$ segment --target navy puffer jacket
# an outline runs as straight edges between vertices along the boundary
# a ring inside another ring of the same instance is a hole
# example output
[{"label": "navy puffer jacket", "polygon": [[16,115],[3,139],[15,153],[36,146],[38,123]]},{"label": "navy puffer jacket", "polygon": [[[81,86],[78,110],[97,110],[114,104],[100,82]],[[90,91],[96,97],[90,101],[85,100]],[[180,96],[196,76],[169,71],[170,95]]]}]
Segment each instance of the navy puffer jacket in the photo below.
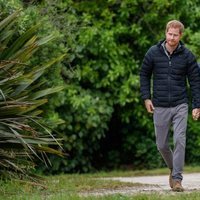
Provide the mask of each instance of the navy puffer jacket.
[{"label": "navy puffer jacket", "polygon": [[[183,103],[188,103],[187,84],[187,79],[189,81],[193,101],[192,102],[193,108],[200,108],[200,75],[198,65],[196,61],[195,56],[180,42],[179,48],[178,48],[169,56],[165,51],[162,45],[164,41],[160,41],[157,45],[152,46],[147,52],[144,58],[141,69],[140,73],[140,77],[141,95],[143,100],[148,99],[152,99],[154,106],[163,107],[173,107]],[[151,95],[151,78],[153,74],[153,98]]]}]

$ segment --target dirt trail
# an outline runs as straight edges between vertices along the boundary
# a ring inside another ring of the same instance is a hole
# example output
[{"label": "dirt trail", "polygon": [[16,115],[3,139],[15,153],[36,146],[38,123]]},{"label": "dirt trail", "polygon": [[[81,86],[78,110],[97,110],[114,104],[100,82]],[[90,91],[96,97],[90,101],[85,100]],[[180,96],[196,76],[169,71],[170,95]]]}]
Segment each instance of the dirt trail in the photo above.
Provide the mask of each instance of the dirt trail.
[{"label": "dirt trail", "polygon": [[[161,175],[163,176],[158,175],[160,176],[150,176],[130,177],[124,177],[104,178],[107,179],[116,180],[124,182],[139,183],[144,185],[133,187],[129,187],[115,190],[105,189],[100,190],[89,193],[91,195],[102,195],[115,194],[119,193],[122,194],[126,194],[147,193],[157,192],[162,193],[174,193],[169,186],[168,177],[167,175]],[[185,190],[184,192],[188,193],[194,191],[200,191],[200,173],[192,173],[190,174],[184,174],[182,184]]]},{"label": "dirt trail", "polygon": [[[163,175],[161,176],[145,176],[135,177],[123,178],[125,177],[119,178],[112,178],[112,180],[119,180],[123,182],[141,183],[143,184],[158,185],[156,186],[162,190],[169,190],[169,184],[168,179],[169,179],[167,175]],[[189,174],[184,174],[183,177],[182,185],[184,186],[185,190],[200,190],[200,173],[193,173]]]}]

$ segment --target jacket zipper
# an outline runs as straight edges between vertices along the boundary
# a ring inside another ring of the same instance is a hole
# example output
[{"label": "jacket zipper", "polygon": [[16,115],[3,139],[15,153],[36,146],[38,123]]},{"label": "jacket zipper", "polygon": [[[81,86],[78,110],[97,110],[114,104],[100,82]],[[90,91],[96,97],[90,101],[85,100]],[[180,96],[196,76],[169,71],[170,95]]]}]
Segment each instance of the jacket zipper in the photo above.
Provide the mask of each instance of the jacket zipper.
[{"label": "jacket zipper", "polygon": [[168,58],[168,99],[169,107],[171,107],[171,80],[170,76],[172,69],[172,62],[171,61],[172,55],[169,54],[164,46],[163,47],[164,51],[166,55]]},{"label": "jacket zipper", "polygon": [[171,107],[171,78],[170,77],[172,65],[171,60],[171,56],[172,55],[168,56],[169,60],[168,74],[168,80],[169,88],[168,86],[169,90],[168,98],[169,102],[169,106]]}]

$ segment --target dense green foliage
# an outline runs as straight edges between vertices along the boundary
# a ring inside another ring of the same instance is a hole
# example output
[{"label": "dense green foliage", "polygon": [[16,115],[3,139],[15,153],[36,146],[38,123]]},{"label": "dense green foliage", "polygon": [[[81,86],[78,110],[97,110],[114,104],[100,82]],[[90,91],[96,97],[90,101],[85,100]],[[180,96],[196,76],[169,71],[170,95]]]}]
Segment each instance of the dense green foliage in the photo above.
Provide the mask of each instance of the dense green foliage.
[{"label": "dense green foliage", "polygon": [[[170,4],[168,1],[155,1],[152,3],[145,3],[142,1],[121,1],[123,2],[109,1],[74,1],[71,5],[75,10],[79,20],[84,26],[80,31],[76,39],[79,53],[70,64],[76,71],[78,77],[68,82],[69,86],[67,100],[61,109],[70,111],[63,116],[67,125],[61,127],[66,134],[66,147],[71,154],[69,161],[67,162],[64,170],[89,170],[90,164],[94,167],[100,168],[102,167],[109,168],[118,167],[122,165],[134,167],[143,167],[150,168],[163,165],[154,142],[154,134],[152,122],[152,117],[147,114],[140,99],[138,75],[141,62],[145,52],[150,46],[164,37],[165,24],[169,19],[177,18],[183,21],[187,28],[184,40],[193,49],[197,48],[194,42],[197,37],[189,37],[193,32],[198,33],[199,14],[195,2],[172,1]],[[106,109],[110,110],[106,118],[96,121],[96,124],[87,125],[91,121],[103,116],[95,110],[100,108],[100,105],[106,105],[105,109],[102,109],[103,114],[106,114]],[[189,123],[189,132],[192,132],[194,138],[198,138],[198,130],[195,124]],[[196,143],[196,149],[192,145],[192,141],[188,136],[188,149],[196,152],[199,142]],[[194,157],[190,156],[190,161],[195,160],[199,162],[196,156],[199,153],[193,153]],[[97,152],[95,148],[101,145]],[[105,123],[106,130],[102,128]],[[99,99],[95,103],[93,99]],[[198,50],[195,51],[198,57]],[[90,110],[94,110],[91,115]],[[98,133],[102,130],[102,134]]]},{"label": "dense green foliage", "polygon": [[[55,34],[56,39],[49,43],[30,60],[34,65],[67,52],[65,60],[52,68],[42,77],[48,86],[58,85],[65,86],[64,90],[57,95],[52,96],[48,105],[44,106],[45,112],[44,117],[54,129],[58,136],[64,138],[64,147],[69,156],[65,159],[52,156],[53,166],[49,171],[53,173],[64,172],[84,172],[96,169],[105,168],[130,167],[135,168],[139,167],[148,168],[163,166],[163,162],[156,148],[152,120],[152,116],[147,113],[140,98],[139,87],[139,70],[144,55],[148,48],[164,37],[165,25],[168,20],[176,18],[182,21],[185,25],[186,29],[183,42],[200,58],[199,30],[200,20],[200,6],[198,1],[175,0],[171,1],[163,0],[144,1],[138,0],[125,0],[121,1],[111,0],[69,0],[61,1],[57,0],[27,1],[12,1],[0,0],[2,9],[7,13],[18,8],[23,8],[23,14],[18,24],[19,33],[39,21],[42,25],[38,33],[42,36],[49,33]],[[189,118],[186,162],[195,163],[200,163],[199,153],[200,139],[200,127],[198,122],[194,122]]]}]

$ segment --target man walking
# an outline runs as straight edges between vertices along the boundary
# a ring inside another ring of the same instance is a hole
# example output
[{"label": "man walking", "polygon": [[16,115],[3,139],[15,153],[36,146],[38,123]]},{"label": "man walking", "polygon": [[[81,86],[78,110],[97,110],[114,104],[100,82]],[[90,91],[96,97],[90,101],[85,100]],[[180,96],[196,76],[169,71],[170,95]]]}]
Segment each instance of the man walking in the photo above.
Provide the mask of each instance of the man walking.
[{"label": "man walking", "polygon": [[[165,39],[150,48],[145,55],[140,72],[141,96],[145,103],[145,107],[149,113],[153,113],[153,117],[156,139],[156,145],[170,171],[169,184],[173,191],[184,191],[181,182],[183,178],[182,174],[184,165],[185,157],[186,133],[188,113],[187,78],[189,82],[192,96],[192,106],[193,108],[192,113],[193,119],[198,119],[200,112],[200,76],[197,62],[194,55],[184,45],[181,41],[181,38],[184,30],[184,26],[180,21],[172,20],[167,23],[165,33]],[[169,130],[171,125],[173,128],[173,134],[174,148],[172,152],[169,143]],[[153,94],[151,97],[151,78],[153,76]]]}]

